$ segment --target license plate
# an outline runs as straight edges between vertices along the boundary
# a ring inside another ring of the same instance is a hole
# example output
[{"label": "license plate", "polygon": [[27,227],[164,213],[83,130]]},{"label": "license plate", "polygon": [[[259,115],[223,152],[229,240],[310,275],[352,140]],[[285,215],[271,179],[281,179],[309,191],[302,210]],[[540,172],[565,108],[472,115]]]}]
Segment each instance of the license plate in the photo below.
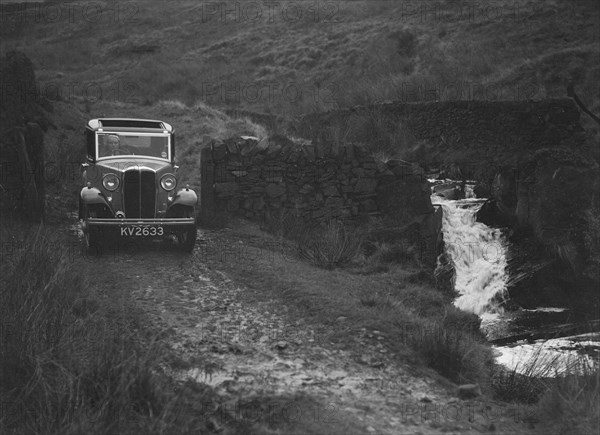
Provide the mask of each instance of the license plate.
[{"label": "license plate", "polygon": [[144,237],[155,236],[160,236],[164,235],[164,230],[162,226],[148,225],[142,225],[144,226],[136,225],[129,225],[120,227],[120,236]]}]

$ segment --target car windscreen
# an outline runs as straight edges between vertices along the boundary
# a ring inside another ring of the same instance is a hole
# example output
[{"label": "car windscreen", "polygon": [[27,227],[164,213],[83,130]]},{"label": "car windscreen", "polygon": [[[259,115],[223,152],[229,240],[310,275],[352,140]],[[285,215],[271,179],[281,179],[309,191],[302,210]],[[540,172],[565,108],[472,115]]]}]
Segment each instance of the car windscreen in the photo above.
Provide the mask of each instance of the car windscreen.
[{"label": "car windscreen", "polygon": [[98,158],[102,158],[112,156],[129,156],[133,155],[140,156],[147,156],[166,159],[170,159],[169,135],[159,135],[147,133],[117,133],[107,132],[107,133],[97,133],[97,152]]}]

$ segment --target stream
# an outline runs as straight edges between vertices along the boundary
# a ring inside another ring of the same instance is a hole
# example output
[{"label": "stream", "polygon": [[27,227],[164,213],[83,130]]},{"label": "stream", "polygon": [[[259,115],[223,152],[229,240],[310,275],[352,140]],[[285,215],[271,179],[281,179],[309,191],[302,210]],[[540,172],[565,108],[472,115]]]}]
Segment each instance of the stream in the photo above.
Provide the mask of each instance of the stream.
[{"label": "stream", "polygon": [[[457,193],[443,187],[457,182],[450,180],[429,180],[433,183],[432,204],[442,206],[444,215],[442,226],[446,250],[454,261],[456,273],[455,289],[458,295],[453,303],[459,308],[477,314],[481,319],[481,329],[490,341],[501,341],[503,345],[495,345],[496,362],[510,370],[525,375],[540,377],[550,377],[567,374],[585,373],[598,367],[600,356],[600,331],[577,335],[568,335],[568,329],[560,326],[577,324],[577,314],[563,307],[540,306],[535,309],[504,310],[504,304],[508,298],[507,284],[509,279],[507,264],[508,241],[504,230],[490,227],[476,220],[476,214],[487,199],[476,198],[473,192],[473,185],[467,182],[463,199],[450,199]],[[519,334],[525,331],[535,331],[546,337],[535,341],[530,339],[519,340]]]}]

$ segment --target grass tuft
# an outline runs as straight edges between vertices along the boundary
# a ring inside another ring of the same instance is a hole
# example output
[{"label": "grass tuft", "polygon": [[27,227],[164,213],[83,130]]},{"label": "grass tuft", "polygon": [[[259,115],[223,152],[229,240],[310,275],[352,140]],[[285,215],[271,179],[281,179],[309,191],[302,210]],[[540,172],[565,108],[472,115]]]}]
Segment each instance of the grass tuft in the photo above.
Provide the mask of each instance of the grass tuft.
[{"label": "grass tuft", "polygon": [[589,361],[583,357],[574,357],[564,373],[557,373],[557,358],[543,358],[540,352],[536,352],[528,361],[524,361],[521,367],[510,370],[501,368],[494,370],[491,382],[491,387],[496,398],[507,402],[531,404],[536,406],[538,416],[551,423],[554,434],[595,434],[600,423],[600,373],[597,366],[590,366]]},{"label": "grass tuft", "polygon": [[[1,267],[0,317],[2,321],[0,356],[0,369],[3,381],[0,387],[0,397],[3,407],[0,417],[0,432],[4,434],[122,433],[126,434],[143,433],[157,434],[172,433],[179,426],[183,427],[190,422],[177,422],[172,405],[177,398],[167,387],[155,355],[162,352],[157,342],[139,335],[135,316],[124,317],[118,313],[123,307],[111,307],[101,303],[89,287],[82,265],[56,250],[57,242],[53,233],[41,226],[33,231],[2,223],[2,240],[10,240],[15,247],[10,256],[3,256]],[[21,240],[16,240],[12,234],[26,234]]]},{"label": "grass tuft", "polygon": [[322,226],[314,229],[308,228],[299,238],[297,247],[300,257],[308,261],[321,268],[331,269],[349,264],[359,253],[361,246],[361,237],[347,228],[344,224],[338,221],[332,220]]}]

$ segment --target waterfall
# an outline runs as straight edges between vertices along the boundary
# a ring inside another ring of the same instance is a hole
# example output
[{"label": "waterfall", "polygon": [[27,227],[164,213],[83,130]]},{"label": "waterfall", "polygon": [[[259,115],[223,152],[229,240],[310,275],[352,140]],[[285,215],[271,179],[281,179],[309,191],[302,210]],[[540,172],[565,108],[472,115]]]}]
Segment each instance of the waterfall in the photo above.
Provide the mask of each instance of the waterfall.
[{"label": "waterfall", "polygon": [[[507,285],[508,281],[507,258],[508,242],[500,229],[495,229],[476,221],[476,214],[486,199],[476,199],[470,182],[462,183],[466,199],[450,200],[443,196],[456,197],[459,183],[452,180],[441,180],[431,179],[432,191],[437,190],[431,197],[432,203],[440,205],[443,209],[442,227],[446,252],[453,258],[456,274],[455,289],[458,295],[454,302],[458,308],[475,313],[482,319],[482,330],[486,335],[498,332],[508,334],[522,332],[515,320],[523,317],[522,313],[526,311],[529,317],[525,324],[531,327],[534,313],[563,312],[560,307],[542,307],[535,310],[523,310],[519,313],[504,314],[501,304],[507,296]],[[561,374],[583,374],[590,373],[598,368],[599,333],[595,332],[576,336],[537,340],[532,342],[521,343],[517,341],[508,345],[495,347],[497,363],[512,371],[528,376],[551,377]],[[540,318],[540,327],[546,326],[547,318]]]},{"label": "waterfall", "polygon": [[[505,294],[508,275],[506,271],[506,243],[501,230],[492,228],[476,221],[476,213],[483,204],[484,199],[469,198],[461,200],[448,200],[433,194],[431,202],[442,205],[444,214],[442,227],[446,249],[455,263],[456,275],[456,281],[455,288],[459,295],[455,300],[455,304],[458,308],[475,313],[483,317],[493,315],[502,312],[501,302]],[[466,190],[467,196],[472,196],[472,190]]]}]

